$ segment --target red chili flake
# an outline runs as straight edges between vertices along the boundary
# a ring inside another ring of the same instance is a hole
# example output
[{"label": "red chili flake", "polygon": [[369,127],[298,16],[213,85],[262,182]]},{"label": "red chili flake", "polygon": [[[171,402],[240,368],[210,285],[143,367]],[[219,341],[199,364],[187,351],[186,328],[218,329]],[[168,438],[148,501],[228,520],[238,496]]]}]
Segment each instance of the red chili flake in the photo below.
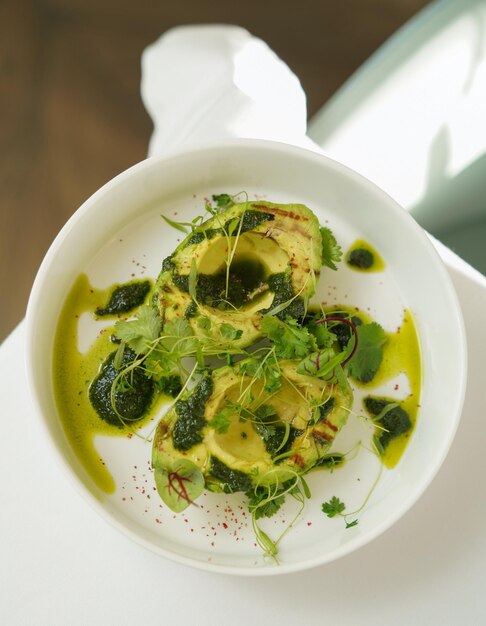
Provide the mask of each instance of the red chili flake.
[{"label": "red chili flake", "polygon": [[309,520],[307,523],[307,526],[311,526],[312,524],[311,520],[310,522]]},{"label": "red chili flake", "polygon": [[158,524],[161,524],[162,523],[160,519],[159,518],[155,518],[155,522]]},{"label": "red chili flake", "polygon": [[213,540],[211,543],[212,544],[210,545],[214,547],[215,544]]},{"label": "red chili flake", "polygon": [[399,388],[399,385],[397,384],[394,385],[394,389],[396,392]]},{"label": "red chili flake", "polygon": [[223,528],[227,529],[228,527],[228,526],[224,521],[223,523]]}]

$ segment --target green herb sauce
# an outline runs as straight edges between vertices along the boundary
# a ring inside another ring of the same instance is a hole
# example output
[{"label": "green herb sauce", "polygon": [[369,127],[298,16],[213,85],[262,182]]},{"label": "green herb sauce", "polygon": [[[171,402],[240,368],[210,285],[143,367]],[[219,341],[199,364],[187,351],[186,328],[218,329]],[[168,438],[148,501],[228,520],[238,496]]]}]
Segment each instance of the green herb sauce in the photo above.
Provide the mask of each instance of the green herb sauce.
[{"label": "green herb sauce", "polygon": [[[141,368],[136,367],[127,374],[119,379],[119,385],[116,381],[121,371],[130,366],[136,359],[136,353],[125,346],[119,366],[115,368],[115,359],[118,351],[113,351],[102,364],[98,374],[89,387],[89,397],[91,404],[101,419],[114,426],[121,428],[128,424],[132,424],[142,419],[150,407],[153,397],[154,385],[151,379],[147,378]],[[116,391],[112,394],[113,383],[116,387]]]},{"label": "green herb sauce", "polygon": [[[92,288],[85,275],[80,275],[68,294],[59,318],[54,344],[53,357],[53,386],[60,419],[69,442],[78,458],[88,474],[100,490],[106,493],[113,493],[116,487],[112,477],[95,447],[94,440],[97,435],[131,436],[134,427],[107,423],[98,416],[89,399],[89,387],[98,374],[100,369],[108,354],[113,351],[113,344],[111,340],[112,328],[103,329],[87,351],[83,353],[78,349],[78,323],[81,316],[86,313],[93,315],[97,308],[108,300],[112,289],[100,290]],[[137,422],[137,427],[147,422],[151,415],[147,414],[141,421]]]},{"label": "green herb sauce", "polygon": [[143,281],[134,281],[121,285],[116,285],[113,289],[106,307],[99,307],[95,310],[96,316],[109,316],[125,314],[132,311],[143,303],[151,288],[151,282],[147,280]]},{"label": "green herb sauce", "polygon": [[260,211],[250,210],[246,210],[242,217],[233,218],[225,222],[223,226],[217,229],[211,228],[204,230],[199,230],[193,233],[188,239],[184,247],[197,244],[206,239],[212,239],[217,235],[229,233],[235,236],[239,233],[240,235],[246,232],[253,230],[261,224],[267,221],[272,221],[276,218],[273,214]]},{"label": "green herb sauce", "polygon": [[249,491],[252,487],[252,482],[248,475],[238,470],[231,469],[220,460],[213,456],[211,459],[210,471],[212,475],[223,483],[222,488],[225,493],[232,493],[240,491]]},{"label": "green herb sauce", "polygon": [[205,376],[198,384],[187,398],[178,400],[175,406],[175,411],[178,417],[173,433],[173,442],[176,449],[182,451],[186,451],[190,449],[195,445],[203,441],[203,436],[202,431],[206,423],[204,415],[205,411],[205,405],[213,390],[213,383],[210,376]]},{"label": "green herb sauce", "polygon": [[364,240],[356,240],[346,254],[345,259],[348,266],[354,270],[364,272],[379,272],[384,270],[385,264],[382,258],[379,254],[369,243]]},{"label": "green herb sauce", "polygon": [[412,425],[410,430],[390,441],[383,454],[383,462],[389,468],[393,468],[399,461],[404,451],[412,433],[415,425],[420,404],[421,383],[422,379],[420,346],[414,321],[411,312],[407,309],[404,314],[402,323],[395,333],[387,333],[387,340],[383,352],[383,361],[377,373],[372,382],[373,386],[380,386],[402,372],[406,375],[410,388],[410,394],[403,400],[399,401],[400,406],[407,412]]},{"label": "green herb sauce", "polygon": [[[395,378],[401,373],[405,374],[409,384],[410,392],[408,396],[402,400],[395,400],[406,412],[411,422],[411,429],[388,442],[382,455],[383,464],[390,469],[396,466],[402,455],[413,431],[416,422],[420,401],[422,373],[421,368],[421,357],[418,336],[412,314],[409,309],[404,309],[402,322],[395,332],[386,332],[386,341],[383,347],[383,357],[378,370],[369,381],[365,382],[352,378],[354,386],[369,390],[377,388]],[[351,307],[338,305],[325,310],[328,315],[346,314],[356,326],[363,324],[369,324],[374,321],[368,314]],[[350,338],[349,328],[344,326],[341,330],[339,325],[335,327],[338,342],[342,350]],[[397,388],[397,398],[402,392]]]}]

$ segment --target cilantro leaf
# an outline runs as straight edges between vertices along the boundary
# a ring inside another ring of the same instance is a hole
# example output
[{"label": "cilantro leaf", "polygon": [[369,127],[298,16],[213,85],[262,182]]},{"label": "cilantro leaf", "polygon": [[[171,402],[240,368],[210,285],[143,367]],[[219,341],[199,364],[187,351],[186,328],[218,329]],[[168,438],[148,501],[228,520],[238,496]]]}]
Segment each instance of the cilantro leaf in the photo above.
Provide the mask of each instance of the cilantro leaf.
[{"label": "cilantro leaf", "polygon": [[212,324],[210,319],[206,316],[200,316],[197,321],[198,328],[199,328],[205,331],[209,331],[211,328]]},{"label": "cilantro leaf", "polygon": [[326,227],[321,227],[320,230],[322,241],[322,264],[334,270],[337,270],[335,263],[341,261],[342,255],[342,251],[330,229]]},{"label": "cilantro leaf", "polygon": [[177,317],[172,320],[168,322],[164,325],[163,332],[164,335],[177,338],[183,338],[187,337],[192,336],[193,333],[190,325],[187,319]]},{"label": "cilantro leaf", "polygon": [[326,348],[331,347],[336,339],[334,333],[331,332],[326,324],[322,323],[317,323],[317,320],[312,320],[308,325],[307,323],[307,328],[311,334],[315,337],[318,348]]},{"label": "cilantro leaf", "polygon": [[285,501],[285,496],[281,494],[270,498],[268,489],[262,487],[258,487],[253,491],[247,492],[249,512],[257,519],[264,517],[271,517],[277,513]]},{"label": "cilantro leaf", "polygon": [[306,356],[316,348],[316,342],[314,336],[310,334],[306,328],[300,326],[297,321],[288,316],[285,322],[273,316],[265,316],[261,323],[261,330],[263,334],[274,342],[276,358],[285,359],[302,358]]},{"label": "cilantro leaf", "polygon": [[264,390],[270,393],[280,390],[282,375],[278,363],[272,359],[266,359],[262,357],[253,356],[241,362],[240,363],[240,372],[253,378],[254,377],[264,382]]},{"label": "cilantro leaf", "polygon": [[233,198],[228,194],[224,193],[220,194],[212,195],[212,199],[217,205],[218,209],[224,210],[228,208],[234,204]]},{"label": "cilantro leaf", "polygon": [[220,411],[207,423],[220,433],[226,433],[228,430],[231,423],[230,418],[235,412],[232,406],[226,406]]},{"label": "cilantro leaf", "polygon": [[243,333],[242,329],[237,330],[235,327],[228,323],[223,323],[219,328],[220,335],[225,339],[231,341],[240,339]]},{"label": "cilantro leaf", "polygon": [[328,516],[326,517],[332,518],[338,515],[342,514],[345,508],[345,504],[341,500],[334,495],[330,500],[322,504],[322,511]]},{"label": "cilantro leaf", "polygon": [[137,318],[129,321],[121,320],[116,323],[115,328],[115,336],[122,341],[128,344],[128,346],[138,354],[143,354],[148,351],[152,343],[158,338],[161,328],[161,320],[155,309],[149,305],[143,305],[138,309]]},{"label": "cilantro leaf", "polygon": [[357,327],[358,345],[355,353],[348,364],[348,371],[351,376],[362,382],[370,382],[377,372],[381,364],[383,357],[383,346],[387,340],[386,334],[382,327],[376,322],[368,324],[364,324]]}]

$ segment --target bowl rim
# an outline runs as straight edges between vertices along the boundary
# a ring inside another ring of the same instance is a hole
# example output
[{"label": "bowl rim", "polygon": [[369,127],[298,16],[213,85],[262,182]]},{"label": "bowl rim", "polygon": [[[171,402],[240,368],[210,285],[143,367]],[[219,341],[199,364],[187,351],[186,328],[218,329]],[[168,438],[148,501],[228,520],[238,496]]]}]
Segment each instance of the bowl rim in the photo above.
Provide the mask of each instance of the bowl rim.
[{"label": "bowl rim", "polygon": [[[29,391],[39,425],[44,437],[67,478],[84,500],[115,529],[151,551],[170,560],[202,570],[216,573],[246,576],[264,576],[294,573],[327,564],[351,553],[374,540],[397,522],[421,497],[440,470],[453,442],[461,417],[467,385],[467,347],[465,327],[459,300],[451,279],[437,251],[426,233],[416,222],[410,214],[385,192],[365,177],[350,168],[319,152],[281,142],[257,139],[231,139],[204,143],[172,150],[163,155],[150,157],[121,172],[96,191],[73,213],[52,242],[37,272],[27,305],[24,356],[24,361]],[[441,280],[443,289],[448,300],[453,303],[460,357],[459,369],[461,376],[457,386],[456,405],[453,422],[439,458],[435,464],[429,467],[420,485],[402,505],[371,531],[347,543],[325,556],[319,555],[301,562],[269,567],[230,566],[205,562],[172,552],[150,542],[119,521],[115,515],[109,513],[96,496],[88,490],[51,436],[39,397],[33,360],[30,356],[36,349],[35,313],[41,301],[44,281],[48,277],[52,262],[67,235],[76,227],[77,222],[103,198],[119,186],[151,170],[156,169],[173,160],[204,153],[243,149],[277,152],[318,161],[326,167],[350,179],[359,186],[367,188],[383,198],[383,202],[409,223],[427,250],[429,258]]]}]

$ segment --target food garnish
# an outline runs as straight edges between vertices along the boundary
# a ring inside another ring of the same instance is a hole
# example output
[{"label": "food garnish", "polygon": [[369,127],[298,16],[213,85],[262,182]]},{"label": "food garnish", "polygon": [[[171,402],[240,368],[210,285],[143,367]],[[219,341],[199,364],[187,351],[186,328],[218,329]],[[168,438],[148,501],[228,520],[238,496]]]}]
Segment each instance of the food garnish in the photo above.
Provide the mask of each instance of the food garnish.
[{"label": "food garnish", "polygon": [[[279,204],[221,193],[206,203],[206,213],[189,222],[177,222],[164,215],[166,223],[187,235],[166,260],[147,300],[147,287],[136,283],[129,289],[118,286],[108,304],[94,311],[98,316],[129,311],[126,294],[141,298],[133,318],[117,320],[113,333],[114,348],[89,386],[89,399],[98,416],[110,425],[132,428],[150,409],[156,396],[166,396],[172,403],[157,424],[152,440],[152,463],[156,489],[164,504],[177,514],[194,505],[204,490],[228,494],[245,493],[256,539],[265,554],[278,561],[280,542],[299,517],[311,492],[305,476],[318,469],[336,470],[350,456],[331,449],[353,410],[353,384],[368,385],[382,366],[388,335],[381,326],[356,310],[310,306],[321,272],[336,271],[343,255],[331,229],[320,226],[312,210],[301,204]],[[380,456],[392,440],[410,431],[413,425],[406,411],[391,399],[368,396],[364,404],[375,432],[372,452]],[[259,522],[277,514],[289,497],[298,502],[298,512],[278,538],[272,539]],[[343,516],[347,529],[358,524],[356,516],[371,494],[357,511],[345,514],[345,505],[335,495],[321,506],[327,517]],[[119,312],[113,309],[118,301],[122,302]]]}]

